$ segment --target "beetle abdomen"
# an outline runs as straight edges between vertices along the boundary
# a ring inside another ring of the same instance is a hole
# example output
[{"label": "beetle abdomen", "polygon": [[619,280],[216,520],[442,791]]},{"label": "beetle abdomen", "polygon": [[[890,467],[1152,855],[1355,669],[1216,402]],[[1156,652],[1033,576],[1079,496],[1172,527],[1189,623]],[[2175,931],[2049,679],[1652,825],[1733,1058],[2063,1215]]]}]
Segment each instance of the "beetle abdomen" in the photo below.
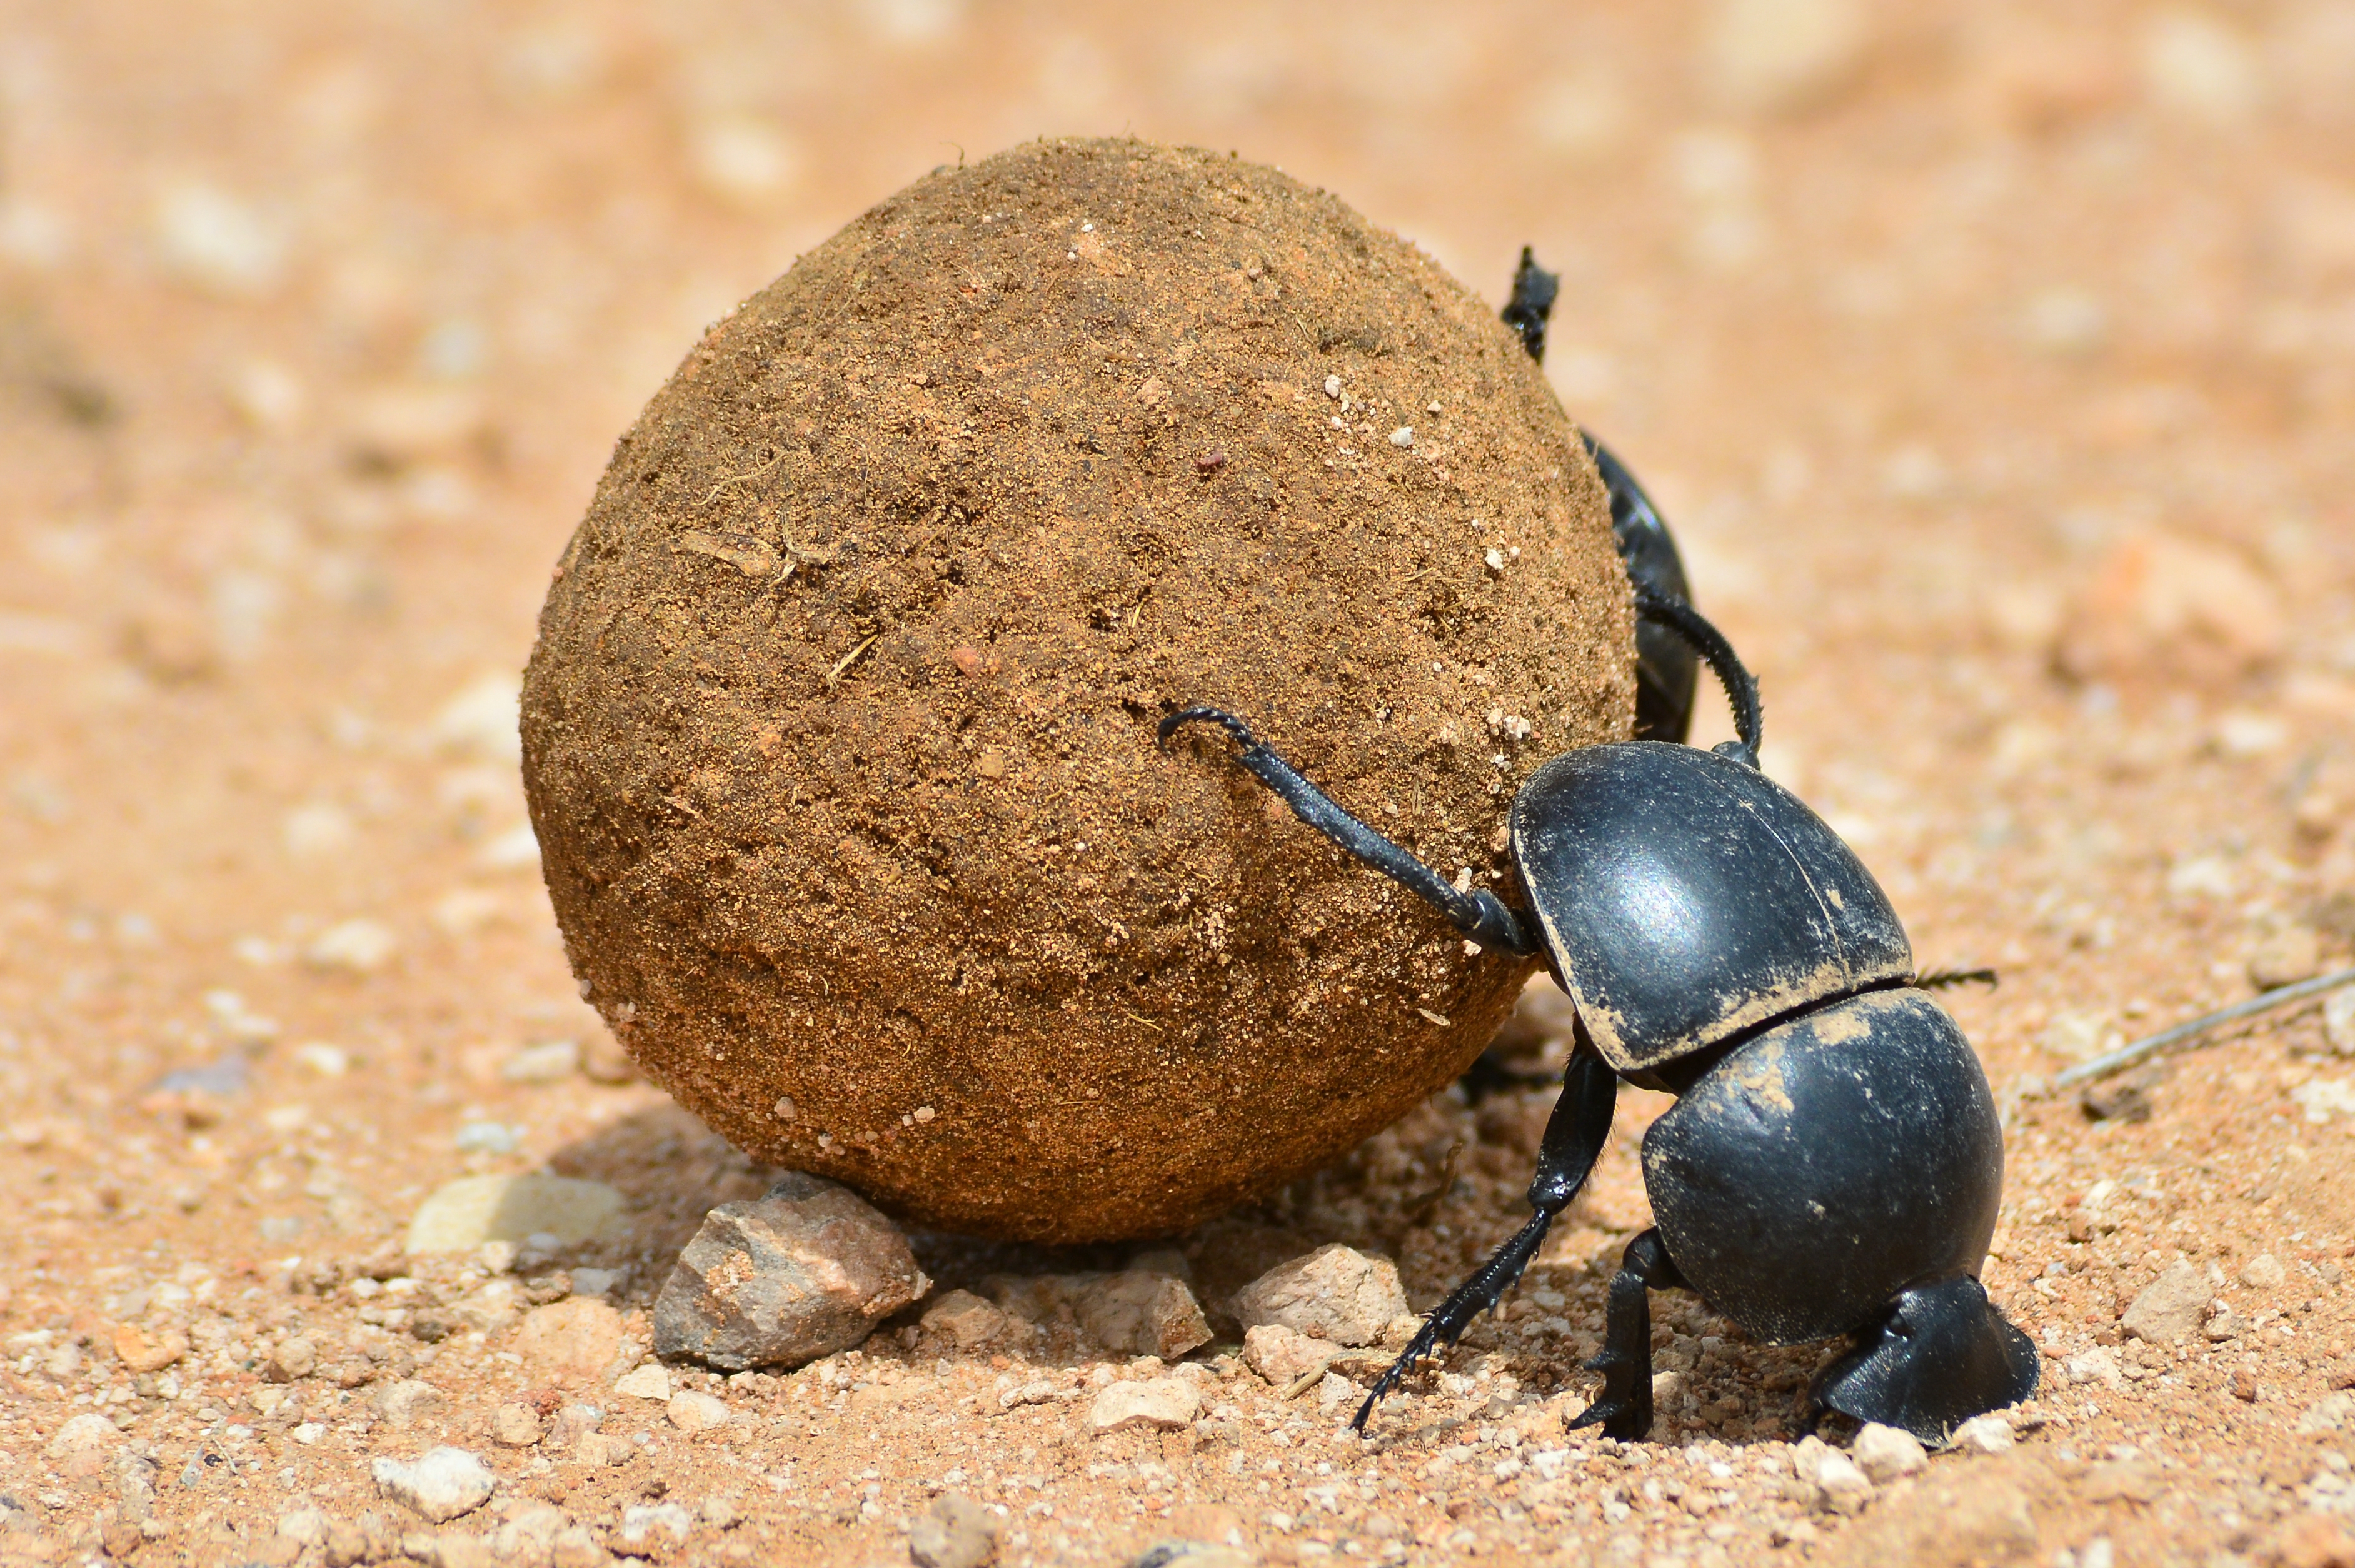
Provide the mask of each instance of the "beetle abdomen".
[{"label": "beetle abdomen", "polygon": [[2003,1163],[2000,1123],[1982,1067],[1958,1028],[1927,995],[1902,987],[1850,997],[1760,1034],[1710,1068],[1646,1133],[1642,1159],[1657,1224],[1677,1267],[1712,1306],[1768,1342],[1798,1342],[1851,1331],[1874,1319],[1902,1287],[1979,1270],[1998,1217]]},{"label": "beetle abdomen", "polygon": [[1806,1008],[1912,975],[1911,945],[1882,890],[1842,839],[1798,798],[1751,767],[1701,749],[1656,742],[1628,742],[1575,750],[1543,765],[1518,792],[1510,818],[1515,854],[1548,944],[1597,1049],[1616,1071],[1642,1072]]}]

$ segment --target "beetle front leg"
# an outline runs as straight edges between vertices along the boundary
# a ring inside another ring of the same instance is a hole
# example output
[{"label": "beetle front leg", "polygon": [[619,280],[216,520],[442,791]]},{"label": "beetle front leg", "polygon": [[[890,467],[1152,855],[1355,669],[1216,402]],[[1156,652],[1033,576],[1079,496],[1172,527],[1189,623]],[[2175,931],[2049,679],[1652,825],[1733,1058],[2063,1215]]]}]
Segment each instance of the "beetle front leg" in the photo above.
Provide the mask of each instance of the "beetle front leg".
[{"label": "beetle front leg", "polygon": [[1487,889],[1462,892],[1433,869],[1341,807],[1260,740],[1241,718],[1219,709],[1197,706],[1173,713],[1160,722],[1156,736],[1164,746],[1180,727],[1196,721],[1218,724],[1238,743],[1237,761],[1306,823],[1352,856],[1393,879],[1440,911],[1460,933],[1480,944],[1526,956],[1539,951],[1533,920],[1524,921]]},{"label": "beetle front leg", "polygon": [[1604,1373],[1604,1386],[1594,1402],[1570,1424],[1573,1428],[1600,1423],[1608,1435],[1622,1440],[1641,1440],[1648,1434],[1653,1421],[1649,1290],[1684,1287],[1685,1282],[1655,1228],[1640,1233],[1628,1243],[1610,1288],[1604,1349],[1586,1365]]},{"label": "beetle front leg", "polygon": [[1582,1189],[1606,1142],[1615,1110],[1617,1078],[1590,1043],[1582,1043],[1566,1068],[1562,1090],[1548,1124],[1529,1199],[1536,1213],[1496,1253],[1433,1312],[1400,1357],[1380,1375],[1350,1425],[1362,1434],[1375,1408],[1417,1361],[1455,1342],[1482,1310],[1495,1307],[1536,1254],[1552,1221]]}]

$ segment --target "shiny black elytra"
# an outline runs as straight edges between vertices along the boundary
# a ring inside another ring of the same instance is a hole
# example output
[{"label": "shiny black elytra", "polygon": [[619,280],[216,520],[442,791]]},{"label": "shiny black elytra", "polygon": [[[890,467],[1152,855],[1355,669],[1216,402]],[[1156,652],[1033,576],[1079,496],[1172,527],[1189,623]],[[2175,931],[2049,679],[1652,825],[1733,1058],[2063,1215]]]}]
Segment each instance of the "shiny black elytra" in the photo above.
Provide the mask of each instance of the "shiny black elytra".
[{"label": "shiny black elytra", "polygon": [[[1229,712],[1189,707],[1162,720],[1160,740],[1198,720],[1220,725],[1240,747],[1236,759],[1311,827],[1433,905],[1472,942],[1544,958],[1578,1011],[1574,1047],[1528,1195],[1534,1216],[1435,1310],[1356,1413],[1358,1430],[1416,1360],[1452,1342],[1516,1282],[1603,1152],[1614,1117],[1618,1079],[1678,1096],[1645,1135],[1641,1159],[1657,1223],[1629,1243],[1608,1295],[1600,1395],[1574,1423],[1639,1439],[1652,1424],[1648,1290],[1685,1287],[1764,1343],[1850,1339],[1807,1392],[1806,1420],[1832,1410],[1942,1445],[1961,1421],[2028,1397],[2038,1382],[2035,1348],[1989,1301],[1977,1277],[1998,1216],[2003,1162],[1999,1120],[1983,1072],[1962,1033],[1923,989],[1964,976],[1916,976],[1909,942],[1885,894],[1850,848],[1806,805],[1758,771],[1761,716],[1755,684],[1724,638],[1656,571],[1639,570],[1620,529],[1639,614],[1688,650],[1680,711],[1671,667],[1652,666],[1665,703],[1648,727],[1684,734],[1696,652],[1712,666],[1733,703],[1738,740],[1708,751],[1652,738],[1586,748],[1550,760],[1527,780],[1509,809],[1509,844],[1531,907],[1517,912],[1487,889],[1462,890],[1329,799]],[[1641,492],[1620,464],[1607,462],[1615,521]],[[1506,315],[1540,354],[1547,293],[1529,322]],[[1535,268],[1525,251],[1515,304]],[[1640,511],[1665,544],[1656,510]]]}]

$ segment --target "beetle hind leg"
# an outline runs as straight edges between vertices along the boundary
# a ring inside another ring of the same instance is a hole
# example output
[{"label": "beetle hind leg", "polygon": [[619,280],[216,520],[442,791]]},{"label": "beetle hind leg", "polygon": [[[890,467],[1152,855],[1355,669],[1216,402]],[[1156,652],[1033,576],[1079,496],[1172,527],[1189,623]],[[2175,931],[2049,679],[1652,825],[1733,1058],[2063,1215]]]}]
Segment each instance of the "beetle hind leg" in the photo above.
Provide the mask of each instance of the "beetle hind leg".
[{"label": "beetle hind leg", "polygon": [[1617,1079],[1591,1043],[1582,1043],[1566,1068],[1562,1087],[1541,1142],[1537,1172],[1527,1195],[1535,1213],[1497,1253],[1431,1314],[1408,1347],[1378,1380],[1350,1424],[1362,1435],[1375,1408],[1417,1361],[1456,1341],[1481,1311],[1495,1307],[1534,1258],[1552,1221],[1582,1189],[1608,1138],[1615,1109]]},{"label": "beetle hind leg", "polygon": [[1685,1282],[1655,1228],[1640,1233],[1629,1243],[1610,1288],[1604,1349],[1586,1365],[1604,1373],[1604,1385],[1594,1402],[1569,1424],[1573,1427],[1601,1424],[1608,1435],[1622,1440],[1640,1440],[1648,1434],[1653,1419],[1649,1291],[1684,1287]]},{"label": "beetle hind leg", "polygon": [[1942,1446],[1963,1421],[2030,1397],[2039,1385],[2040,1357],[2032,1341],[1991,1302],[1978,1278],[1961,1275],[1901,1290],[1877,1323],[1855,1336],[1847,1353],[1820,1372],[1806,1401],[1810,1420],[1829,1411],[1907,1430],[1926,1445]]}]

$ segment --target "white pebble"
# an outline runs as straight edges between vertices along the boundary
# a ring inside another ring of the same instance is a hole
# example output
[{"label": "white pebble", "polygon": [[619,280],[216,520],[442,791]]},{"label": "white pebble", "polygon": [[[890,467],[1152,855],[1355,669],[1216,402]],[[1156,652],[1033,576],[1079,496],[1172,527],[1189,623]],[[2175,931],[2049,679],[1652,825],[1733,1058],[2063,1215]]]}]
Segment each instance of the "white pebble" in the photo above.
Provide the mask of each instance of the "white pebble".
[{"label": "white pebble", "polygon": [[1855,1464],[1877,1485],[1883,1485],[1920,1471],[1928,1462],[1923,1445],[1907,1431],[1876,1423],[1864,1424],[1850,1447]]},{"label": "white pebble", "polygon": [[435,1447],[411,1465],[383,1456],[373,1461],[372,1474],[380,1491],[389,1499],[404,1504],[435,1523],[446,1522],[473,1510],[490,1499],[496,1478],[476,1456],[456,1447]]},{"label": "white pebble", "polygon": [[361,975],[379,970],[397,950],[398,940],[389,927],[378,921],[363,918],[344,921],[324,932],[304,949],[304,962],[315,969]]},{"label": "white pebble", "polygon": [[1402,426],[1392,432],[1388,439],[1393,446],[1402,449],[1412,448],[1414,443],[1414,433],[1412,427]]},{"label": "white pebble", "polygon": [[1951,1441],[1954,1448],[1967,1453],[1990,1456],[2009,1451],[2016,1445],[2016,1436],[2010,1425],[1999,1413],[1989,1413],[1965,1422],[1955,1430]]},{"label": "white pebble", "polygon": [[299,1046],[293,1053],[293,1060],[320,1077],[334,1078],[344,1076],[349,1070],[351,1063],[349,1053],[342,1048],[329,1043],[314,1041]]},{"label": "white pebble", "polygon": [[526,1048],[508,1056],[500,1065],[499,1076],[509,1083],[539,1084],[559,1082],[571,1076],[580,1067],[581,1052],[576,1041],[559,1039]]},{"label": "white pebble", "polygon": [[256,208],[212,186],[192,182],[174,186],[159,200],[154,219],[160,256],[171,271],[205,292],[237,297],[256,298],[274,292],[285,272],[286,243],[281,228]]}]

